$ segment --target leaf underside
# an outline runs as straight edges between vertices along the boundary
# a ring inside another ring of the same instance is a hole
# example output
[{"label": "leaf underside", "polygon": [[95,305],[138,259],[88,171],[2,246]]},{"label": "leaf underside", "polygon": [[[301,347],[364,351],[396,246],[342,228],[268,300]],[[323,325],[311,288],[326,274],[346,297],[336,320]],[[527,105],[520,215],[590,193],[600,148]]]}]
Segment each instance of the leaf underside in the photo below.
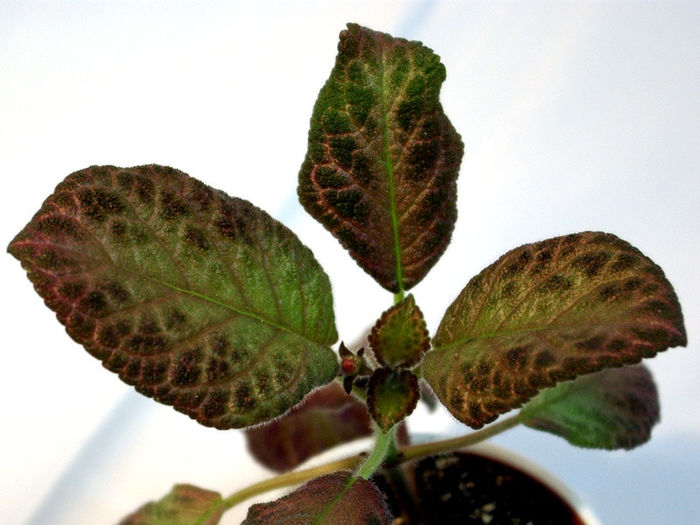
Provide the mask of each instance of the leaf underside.
[{"label": "leaf underside", "polygon": [[225,428],[250,426],[281,414],[302,399],[313,388],[331,381],[337,372],[337,358],[328,346],[337,340],[329,280],[308,249],[287,228],[247,201],[229,197],[172,168],[153,165],[130,168],[93,167],[68,175],[9,246],[10,253],[20,260],[35,288],[72,337],[122,379],[143,394],[174,407],[207,426]]},{"label": "leaf underside", "polygon": [[383,313],[369,334],[369,342],[375,356],[380,364],[392,367],[405,367],[409,368],[417,364],[430,346],[429,336],[422,312],[415,303],[414,296],[410,295]]},{"label": "leaf underside", "polygon": [[563,437],[569,442],[580,447],[612,449],[631,449],[648,441],[653,427],[659,420],[659,403],[657,390],[650,372],[641,364],[605,370],[566,382],[541,392],[521,409],[520,416],[522,423],[532,428],[548,432]]},{"label": "leaf underside", "polygon": [[383,287],[393,292],[409,289],[421,280],[442,254],[449,242],[456,218],[456,180],[463,152],[461,139],[443,112],[439,99],[440,87],[445,78],[445,69],[438,56],[418,42],[411,42],[348,23],[348,28],[341,33],[335,65],[314,106],[308,140],[308,150],[299,175],[298,193],[300,201],[307,211],[333,233],[359,265]]},{"label": "leaf underside", "polygon": [[173,486],[172,491],[157,502],[149,502],[121,521],[119,525],[214,525],[218,524],[223,513],[222,499],[219,493],[199,488],[195,486],[184,484]]},{"label": "leaf underside", "polygon": [[281,418],[260,426],[245,431],[249,450],[256,459],[268,468],[279,472],[291,470],[306,460],[334,446],[365,436],[372,435],[369,414],[365,404],[345,392],[340,384],[333,382],[309,394],[303,402]]},{"label": "leaf underside", "polygon": [[273,502],[253,505],[249,509],[248,516],[242,525],[303,525],[374,524],[378,525],[390,523],[390,517],[381,494],[372,483],[364,479],[350,480],[350,472],[340,471],[313,479],[290,494]]},{"label": "leaf underside", "polygon": [[424,376],[440,399],[460,421],[477,428],[533,397],[539,390],[583,374],[636,362],[671,347],[687,344],[681,309],[674,291],[659,267],[635,248],[611,234],[586,232],[551,239],[513,249],[473,278],[448,309],[434,338],[432,351],[427,353],[423,362]]}]

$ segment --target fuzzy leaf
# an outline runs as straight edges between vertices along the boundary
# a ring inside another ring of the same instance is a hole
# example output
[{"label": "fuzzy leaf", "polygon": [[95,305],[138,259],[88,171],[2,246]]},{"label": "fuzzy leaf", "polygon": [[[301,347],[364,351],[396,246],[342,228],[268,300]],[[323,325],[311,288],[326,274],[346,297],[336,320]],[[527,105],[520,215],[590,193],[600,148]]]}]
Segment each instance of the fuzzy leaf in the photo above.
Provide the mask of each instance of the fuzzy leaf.
[{"label": "fuzzy leaf", "polygon": [[618,449],[631,449],[648,441],[653,427],[659,420],[659,402],[656,387],[649,371],[642,365],[610,369],[562,383],[545,390],[524,406],[520,413],[521,420],[527,426],[561,436],[574,445],[591,448]]},{"label": "fuzzy leaf", "polygon": [[381,368],[376,370],[370,378],[367,396],[367,402],[370,415],[385,433],[396,424],[412,413],[417,404],[420,394],[416,375],[407,370],[393,371],[387,368]]},{"label": "fuzzy leaf", "polygon": [[473,278],[448,309],[433,342],[433,349],[424,358],[424,376],[440,399],[460,421],[477,428],[533,397],[539,390],[586,373],[637,362],[669,347],[687,344],[681,309],[676,296],[661,269],[634,247],[610,234],[587,232],[555,238],[513,249]]},{"label": "fuzzy leaf", "polygon": [[419,362],[425,352],[429,349],[430,343],[428,332],[421,310],[416,306],[413,296],[409,295],[402,301],[384,312],[371,331],[369,337],[369,342],[376,358],[381,364],[391,367],[405,367],[410,368]]},{"label": "fuzzy leaf", "polygon": [[341,33],[335,65],[314,106],[309,134],[307,154],[299,175],[298,197],[308,212],[334,234],[360,266],[385,288],[393,292],[410,288],[420,281],[442,254],[449,242],[456,218],[456,180],[463,152],[461,139],[443,112],[439,99],[440,88],[446,74],[438,56],[418,42],[411,42],[349,23],[348,28]]},{"label": "fuzzy leaf", "polygon": [[226,428],[248,426],[282,414],[316,386],[330,382],[337,373],[337,358],[328,346],[337,339],[329,280],[311,253],[291,231],[248,202],[225,195],[172,168],[151,165],[132,168],[94,167],[69,175],[9,246],[10,253],[20,260],[34,286],[74,340],[139,392],[176,408],[205,425]]},{"label": "fuzzy leaf", "polygon": [[268,468],[279,472],[291,470],[309,458],[337,445],[372,434],[369,415],[365,404],[345,392],[340,384],[334,382],[313,392],[299,405],[295,407],[286,415],[265,425],[250,429],[245,432],[249,450],[256,459]]},{"label": "fuzzy leaf", "polygon": [[121,521],[119,525],[215,525],[219,523],[224,510],[221,497],[219,493],[184,484],[173,486],[172,491],[157,502],[149,502]]},{"label": "fuzzy leaf", "polygon": [[296,525],[389,524],[390,517],[381,494],[371,482],[363,479],[355,479],[351,485],[350,472],[342,471],[315,478],[285,497],[269,503],[257,504],[251,506],[243,525]]}]

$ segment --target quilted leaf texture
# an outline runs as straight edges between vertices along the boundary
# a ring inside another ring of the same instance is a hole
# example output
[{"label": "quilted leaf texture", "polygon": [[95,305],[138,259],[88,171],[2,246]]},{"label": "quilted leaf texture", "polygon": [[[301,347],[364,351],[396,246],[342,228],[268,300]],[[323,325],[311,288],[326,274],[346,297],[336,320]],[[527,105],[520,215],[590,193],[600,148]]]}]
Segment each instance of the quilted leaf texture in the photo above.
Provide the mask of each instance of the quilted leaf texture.
[{"label": "quilted leaf texture", "polygon": [[152,165],[129,168],[96,166],[68,175],[9,246],[10,253],[20,260],[35,288],[74,340],[139,392],[171,406],[206,425],[221,428],[246,427],[281,415],[314,388],[332,380],[337,373],[337,358],[329,346],[337,339],[329,280],[311,253],[290,230],[247,201],[230,197],[173,168]]},{"label": "quilted leaf texture", "polygon": [[360,266],[385,288],[393,292],[407,290],[419,282],[440,257],[449,243],[456,218],[456,181],[463,151],[461,138],[444,113],[439,100],[439,91],[447,73],[438,56],[419,42],[412,42],[352,24],[341,33],[335,65],[314,106],[308,140],[308,150],[299,174],[298,196],[306,210],[332,232]]}]

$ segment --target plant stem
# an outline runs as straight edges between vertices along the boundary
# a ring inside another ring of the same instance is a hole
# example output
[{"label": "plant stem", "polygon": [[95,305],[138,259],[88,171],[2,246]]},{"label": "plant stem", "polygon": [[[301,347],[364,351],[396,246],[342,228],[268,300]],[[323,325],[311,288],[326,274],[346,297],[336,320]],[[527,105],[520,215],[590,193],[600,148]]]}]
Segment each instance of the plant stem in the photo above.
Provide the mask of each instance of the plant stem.
[{"label": "plant stem", "polygon": [[388,448],[385,460],[387,464],[392,464],[396,463],[399,457],[399,453],[397,441],[397,432],[398,424],[391,428],[391,439]]},{"label": "plant stem", "polygon": [[393,439],[393,430],[390,429],[387,433],[383,433],[378,429],[374,448],[358,471],[355,477],[360,477],[368,480],[380,466],[386,457]]},{"label": "plant stem", "polygon": [[340,470],[351,470],[357,467],[363,461],[363,455],[356,455],[333,462],[327,463],[319,466],[283,474],[260,482],[249,486],[232,494],[223,500],[222,505],[225,510],[229,509],[239,503],[254,496],[276,489],[298,484],[319,476]]},{"label": "plant stem", "polygon": [[[356,455],[315,467],[288,473],[254,484],[232,494],[223,500],[221,505],[225,511],[247,499],[272,490],[302,483],[318,476],[331,473],[340,470],[352,470],[361,465],[356,475],[368,480],[384,460],[393,440],[393,430],[386,433],[379,432],[373,451],[366,459],[364,454]],[[480,430],[460,437],[404,447],[398,450],[398,456],[393,465],[399,464],[423,457],[451,452],[478,443],[518,425],[521,421],[519,414]]]},{"label": "plant stem", "polygon": [[522,422],[518,414],[475,432],[450,439],[431,442],[405,447],[399,450],[399,458],[396,464],[427,456],[450,452],[473,445],[516,426]]}]

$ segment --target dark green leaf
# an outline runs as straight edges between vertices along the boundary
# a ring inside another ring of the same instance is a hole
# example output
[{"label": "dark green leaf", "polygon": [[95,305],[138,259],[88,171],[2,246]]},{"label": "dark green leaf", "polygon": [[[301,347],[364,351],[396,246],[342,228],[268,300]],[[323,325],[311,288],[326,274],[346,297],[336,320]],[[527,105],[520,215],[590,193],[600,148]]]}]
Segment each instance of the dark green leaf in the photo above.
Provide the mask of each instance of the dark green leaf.
[{"label": "dark green leaf", "polygon": [[335,235],[359,265],[385,288],[394,292],[410,288],[422,279],[448,246],[456,217],[456,179],[463,152],[463,143],[441,108],[439,97],[441,85],[445,78],[445,69],[438,56],[418,42],[410,42],[352,24],[341,34],[335,66],[317,99],[312,115],[307,154],[299,175],[298,195],[306,210]]},{"label": "dark green leaf", "polygon": [[269,503],[258,504],[251,506],[243,525],[295,525],[390,524],[390,518],[381,494],[371,482],[363,479],[351,479],[350,472],[336,472],[312,480],[285,497]]},{"label": "dark green leaf", "polygon": [[313,388],[331,381],[337,372],[337,358],[328,346],[337,339],[329,280],[309,250],[288,229],[248,202],[227,196],[174,169],[154,165],[131,168],[93,167],[67,176],[10,246],[8,251],[21,261],[36,289],[76,341],[138,391],[191,416],[209,427],[228,428],[252,425],[281,414],[301,400]]},{"label": "dark green leaf", "polygon": [[339,444],[372,434],[369,415],[365,404],[345,392],[341,385],[334,382],[309,394],[302,404],[295,407],[286,415],[265,425],[245,430],[249,449],[255,458],[268,468],[277,471],[284,471],[292,469],[309,458]]},{"label": "dark green leaf", "polygon": [[400,302],[384,312],[371,331],[369,337],[369,342],[376,358],[381,364],[391,367],[411,367],[418,363],[431,344],[422,312],[415,304],[414,297],[410,295]]},{"label": "dark green leaf", "polygon": [[649,440],[653,426],[659,421],[659,402],[656,388],[652,376],[644,366],[638,365],[606,370],[559,384],[552,388],[546,389],[524,406],[520,413],[521,420],[525,425],[561,436],[574,445],[591,448],[615,449],[619,448],[630,449],[640,445]]},{"label": "dark green leaf", "polygon": [[416,406],[420,395],[417,377],[411,372],[406,370],[394,371],[387,368],[380,368],[375,371],[370,379],[368,388],[367,401],[370,414],[374,420],[385,433],[397,423],[412,413]]},{"label": "dark green leaf", "polygon": [[146,504],[120,522],[120,525],[215,525],[219,523],[223,512],[222,499],[219,493],[206,490],[191,485],[182,484],[174,486],[171,492],[157,502],[151,502]]},{"label": "dark green leaf", "polygon": [[682,314],[676,295],[661,269],[634,247],[610,234],[588,232],[551,239],[513,249],[472,279],[448,309],[433,342],[433,349],[424,358],[424,375],[443,404],[461,421],[477,429],[500,414],[519,406],[542,389],[583,374],[636,362],[671,347],[687,344]]}]

